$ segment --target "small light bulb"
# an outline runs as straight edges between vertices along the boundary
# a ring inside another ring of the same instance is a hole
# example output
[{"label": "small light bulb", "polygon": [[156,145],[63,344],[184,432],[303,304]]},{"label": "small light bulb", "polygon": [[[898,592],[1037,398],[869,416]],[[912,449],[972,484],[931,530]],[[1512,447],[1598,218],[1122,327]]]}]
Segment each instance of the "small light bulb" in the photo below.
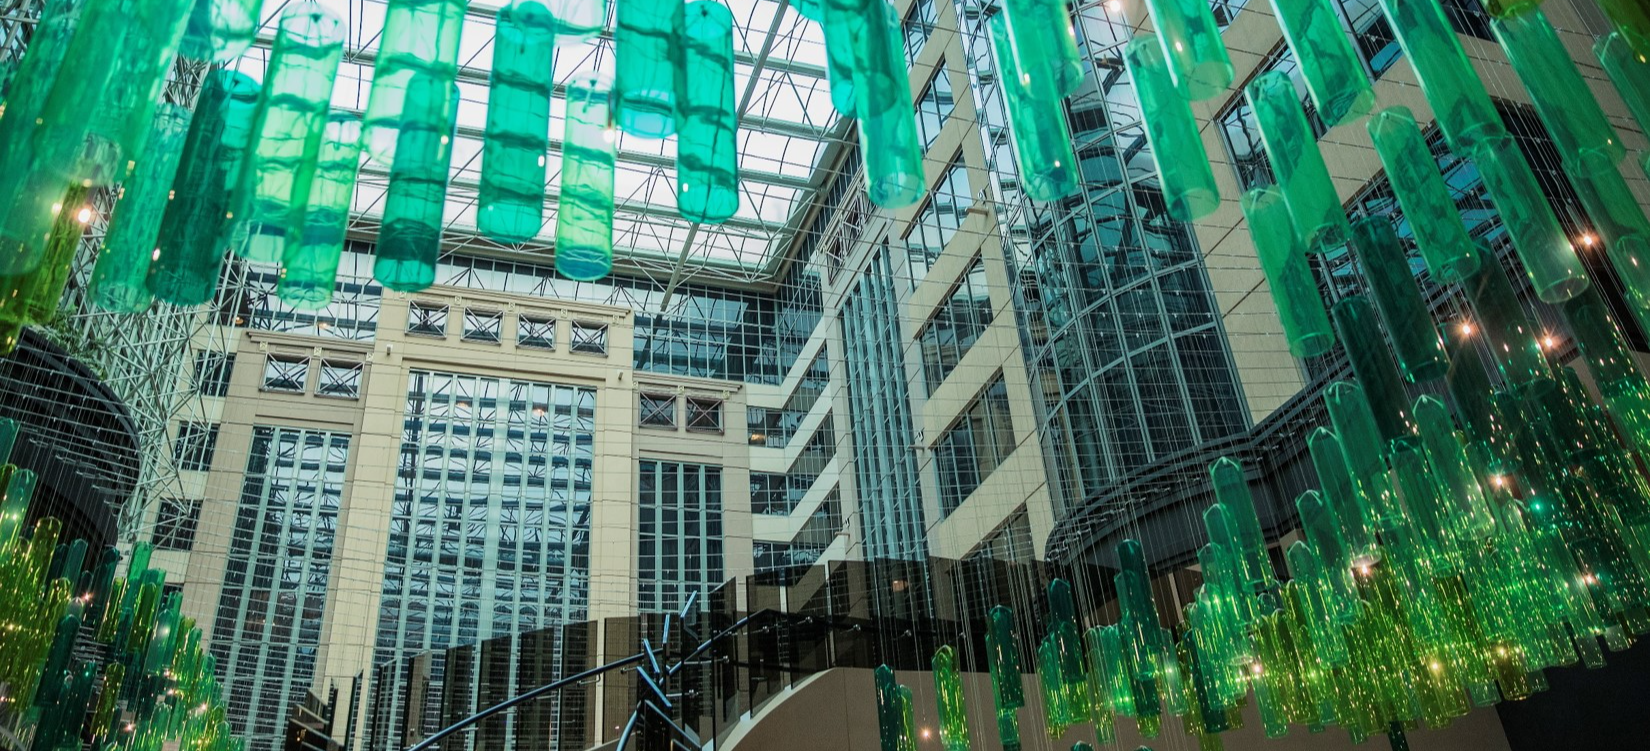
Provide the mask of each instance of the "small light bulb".
[{"label": "small light bulb", "polygon": [[1505,487],[1506,483],[1506,478],[1502,475],[1496,475],[1491,478],[1494,485],[1499,488],[1501,487]]},{"label": "small light bulb", "polygon": [[1474,328],[1471,322],[1464,321],[1460,327],[1461,334],[1464,336],[1471,336],[1474,332]]},{"label": "small light bulb", "polygon": [[1122,5],[1121,0],[1108,0],[1106,7],[1111,13],[1118,13],[1122,11]]},{"label": "small light bulb", "polygon": [[1585,233],[1581,236],[1580,240],[1583,245],[1587,247],[1592,247],[1597,241],[1597,237],[1592,233]]},{"label": "small light bulb", "polygon": [[616,132],[614,128],[609,127],[602,131],[602,138],[605,143],[613,143],[616,139]]},{"label": "small light bulb", "polygon": [[1543,347],[1547,349],[1553,349],[1557,344],[1556,338],[1549,334],[1544,336],[1542,340]]},{"label": "small light bulb", "polygon": [[77,221],[83,224],[88,224],[91,220],[93,215],[92,210],[88,207],[84,207],[79,210],[76,217]]}]

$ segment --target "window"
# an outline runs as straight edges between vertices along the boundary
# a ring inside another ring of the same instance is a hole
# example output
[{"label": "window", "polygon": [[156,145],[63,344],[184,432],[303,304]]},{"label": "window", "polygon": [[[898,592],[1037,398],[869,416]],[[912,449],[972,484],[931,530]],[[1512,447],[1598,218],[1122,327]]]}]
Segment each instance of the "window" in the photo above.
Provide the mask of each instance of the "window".
[{"label": "window", "polygon": [[229,353],[202,351],[197,353],[195,364],[195,390],[202,396],[223,397],[228,395],[233,365],[233,358]]},{"label": "window", "polygon": [[676,400],[674,396],[662,395],[652,395],[643,393],[640,397],[640,410],[639,425],[646,427],[655,427],[674,428],[676,423]]},{"label": "window", "polygon": [[915,0],[902,24],[905,40],[906,63],[908,67],[913,64],[933,31],[937,20],[937,11],[934,0]]},{"label": "window", "polygon": [[[1223,139],[1241,188],[1245,190],[1274,182],[1275,177],[1263,147],[1261,136],[1253,112],[1243,94],[1234,97],[1229,107],[1217,118],[1222,129]],[[1257,75],[1275,70],[1285,73],[1295,85],[1314,138],[1322,137],[1328,130],[1305,88],[1305,84],[1293,51],[1281,42],[1259,67]]]},{"label": "window", "polygon": [[407,330],[409,334],[442,338],[446,336],[448,306],[413,302],[409,306],[409,318]]},{"label": "window", "polygon": [[270,354],[266,359],[262,388],[264,391],[302,393],[306,390],[309,365],[309,358],[296,356]]},{"label": "window", "polygon": [[999,375],[941,437],[934,446],[935,462],[938,478],[941,513],[947,517],[960,506],[1014,450],[1015,440],[1004,382]]},{"label": "window", "polygon": [[338,362],[322,361],[317,395],[352,399],[358,398],[364,363],[356,362]]},{"label": "window", "polygon": [[942,62],[936,74],[923,92],[916,105],[916,118],[918,131],[923,141],[925,150],[934,143],[954,108],[954,97],[949,76]]},{"label": "window", "polygon": [[642,612],[669,612],[677,609],[691,592],[703,592],[723,582],[722,471],[721,466],[640,460],[638,484],[638,610]]},{"label": "window", "polygon": [[686,406],[686,428],[691,431],[722,433],[722,401],[713,399],[689,398],[685,400]]},{"label": "window", "polygon": [[942,178],[930,193],[930,198],[909,229],[905,238],[911,269],[911,283],[913,287],[926,273],[959,229],[973,201],[967,167],[959,153],[953,160]]},{"label": "window", "polygon": [[219,425],[196,422],[180,422],[174,446],[173,459],[179,469],[194,471],[208,471],[212,463],[219,430]]},{"label": "window", "polygon": [[488,343],[499,343],[501,339],[503,316],[502,312],[466,308],[464,312],[464,331],[462,339],[466,341]]},{"label": "window", "polygon": [[527,347],[545,349],[555,349],[555,330],[556,322],[554,318],[521,314],[518,318],[517,345],[521,347]]},{"label": "window", "polygon": [[155,548],[166,550],[191,551],[198,526],[201,508],[201,501],[173,498],[161,498],[156,522],[151,540]]},{"label": "window", "polygon": [[580,322],[574,321],[571,327],[571,351],[575,353],[599,355],[605,355],[607,351],[607,328],[606,324]]},{"label": "window", "polygon": [[993,313],[987,288],[983,260],[976,259],[969,271],[959,282],[925,327],[920,337],[924,376],[928,391],[931,396],[992,322]]},{"label": "window", "polygon": [[828,348],[822,347],[781,409],[754,407],[747,411],[751,445],[784,448],[799,429],[828,384],[830,378]]}]

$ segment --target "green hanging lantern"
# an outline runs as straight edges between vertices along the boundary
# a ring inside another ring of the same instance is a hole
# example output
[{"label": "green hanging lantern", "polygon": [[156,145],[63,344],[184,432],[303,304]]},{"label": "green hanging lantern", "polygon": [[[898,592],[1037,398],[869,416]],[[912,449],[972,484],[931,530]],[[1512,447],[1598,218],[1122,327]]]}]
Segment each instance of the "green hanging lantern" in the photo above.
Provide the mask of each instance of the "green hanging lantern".
[{"label": "green hanging lantern", "polygon": [[299,309],[321,309],[331,302],[336,285],[337,270],[342,258],[360,159],[362,123],[358,115],[348,112],[335,112],[328,116],[303,218],[302,230],[286,248],[277,289],[280,300]]},{"label": "green hanging lantern", "polygon": [[[446,82],[456,81],[458,51],[468,0],[389,0],[384,10],[384,25],[372,79],[372,86],[364,116],[364,148],[371,157],[394,169],[405,111],[415,103],[408,101],[415,76],[422,75]],[[566,0],[565,4],[586,3],[590,0]]]},{"label": "green hanging lantern", "polygon": [[712,0],[699,0],[685,6],[683,57],[687,73],[681,104],[682,111],[677,139],[677,206],[683,216],[695,222],[719,223],[732,217],[740,207],[737,138],[738,115],[734,91],[733,16],[726,6]]},{"label": "green hanging lantern", "polygon": [[449,79],[421,73],[414,76],[405,94],[405,108],[397,130],[398,142],[386,196],[382,228],[376,248],[374,277],[388,288],[405,292],[419,291],[433,285],[440,247],[459,99],[458,86]]},{"label": "green hanging lantern", "polygon": [[507,244],[522,243],[532,239],[542,230],[549,144],[550,105],[556,29],[550,12],[536,0],[518,0],[498,12],[489,90],[476,223],[480,231],[493,240]]},{"label": "green hanging lantern", "polygon": [[1309,252],[1322,253],[1348,241],[1349,228],[1341,203],[1306,118],[1293,84],[1285,73],[1272,71],[1257,78],[1245,87],[1246,100],[1253,111],[1265,150],[1287,204],[1296,229]]},{"label": "green hanging lantern", "polygon": [[568,83],[566,129],[563,145],[563,164],[556,230],[555,264],[558,274],[580,282],[601,279],[611,271],[613,260],[614,177],[617,135],[612,125],[610,106],[611,85],[607,79],[587,74]]},{"label": "green hanging lantern", "polygon": [[[1154,35],[1141,33],[1134,36],[1125,47],[1123,57],[1139,100],[1146,133],[1170,216],[1181,221],[1192,221],[1212,213],[1219,205],[1219,194],[1190,103],[1182,92],[1175,87],[1162,46]],[[1051,119],[1066,129],[1066,117],[1058,116]],[[1033,123],[1042,121],[1032,117]]]}]

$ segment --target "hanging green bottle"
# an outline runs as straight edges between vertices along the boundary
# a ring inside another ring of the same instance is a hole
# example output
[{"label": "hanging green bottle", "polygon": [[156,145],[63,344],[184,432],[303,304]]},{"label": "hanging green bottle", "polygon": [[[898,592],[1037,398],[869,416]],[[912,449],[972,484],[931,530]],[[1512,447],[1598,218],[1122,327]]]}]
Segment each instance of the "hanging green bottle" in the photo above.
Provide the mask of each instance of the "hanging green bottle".
[{"label": "hanging green bottle", "polygon": [[1023,95],[1046,106],[1053,105],[1076,91],[1084,76],[1075,29],[1066,0],[1004,0],[1001,14],[1008,35],[1015,76],[1001,79],[1007,84],[1018,87]]},{"label": "hanging green bottle", "polygon": [[1476,248],[1480,258],[1480,270],[1462,284],[1475,319],[1465,323],[1472,330],[1462,332],[1466,337],[1482,333],[1505,385],[1521,394],[1538,380],[1550,376],[1550,370],[1540,344],[1538,331],[1526,314],[1513,290],[1509,279],[1493,252],[1481,245]]},{"label": "hanging green bottle", "polygon": [[1409,401],[1396,368],[1390,356],[1373,307],[1365,295],[1353,295],[1340,300],[1333,308],[1335,327],[1344,346],[1353,371],[1364,391],[1384,445],[1411,441],[1413,433],[1407,411]]},{"label": "hanging green bottle", "polygon": [[1625,155],[1625,149],[1575,66],[1575,62],[1544,13],[1536,6],[1491,19],[1490,26],[1523,84],[1562,161],[1595,169],[1607,164],[1613,167]]},{"label": "hanging green bottle", "polygon": [[1466,154],[1500,140],[1507,133],[1500,118],[1454,31],[1447,22],[1441,7],[1435,0],[1380,0],[1393,34],[1413,68],[1420,85],[1450,145],[1457,153]]},{"label": "hanging green bottle", "polygon": [[[1022,745],[1018,718],[1014,709],[1001,709],[996,712],[999,741],[1004,751],[1021,751]],[[824,0],[828,3],[831,0]]]},{"label": "hanging green bottle", "polygon": [[252,45],[262,18],[262,9],[265,0],[198,0],[189,18],[181,44],[179,54],[185,57],[208,62],[229,62],[238,57]]},{"label": "hanging green bottle", "polygon": [[477,226],[485,236],[504,244],[522,243],[535,237],[542,230],[549,144],[550,105],[556,29],[549,11],[536,0],[517,0],[498,12],[487,104],[487,116],[478,199]]},{"label": "hanging green bottle", "polygon": [[[17,420],[0,416],[0,466],[9,463],[19,430]],[[4,483],[0,481],[0,493],[3,493]],[[0,540],[0,545],[5,541]]]},{"label": "hanging green bottle", "polygon": [[922,162],[923,150],[917,131],[904,55],[903,36],[899,17],[892,7],[881,0],[870,0],[871,14],[860,26],[861,40],[855,44],[855,108],[860,134],[860,152],[864,163],[868,196],[874,205],[887,209],[898,209],[916,204],[926,193],[926,176]]},{"label": "hanging green bottle", "polygon": [[1493,530],[1494,520],[1488,509],[1488,504],[1475,477],[1466,452],[1460,443],[1448,410],[1442,402],[1430,395],[1422,395],[1414,404],[1412,412],[1431,472],[1438,486],[1441,498],[1448,504],[1454,532],[1463,539],[1476,539],[1488,536]]},{"label": "hanging green bottle", "polygon": [[0,467],[0,488],[3,488],[3,502],[0,502],[0,549],[16,540],[24,524],[28,507],[37,479],[33,471],[7,464]]},{"label": "hanging green bottle", "polygon": [[610,82],[595,75],[576,76],[568,85],[566,127],[563,145],[563,164],[556,230],[555,263],[558,274],[574,280],[589,281],[604,278],[612,269],[616,136],[610,116]]},{"label": "hanging green bottle", "polygon": [[280,300],[298,309],[317,309],[325,307],[332,300],[338,270],[345,244],[350,211],[360,159],[362,125],[360,116],[352,112],[332,112],[326,124],[304,215],[302,230],[286,248],[277,289]]},{"label": "hanging green bottle", "polygon": [[1147,6],[1175,85],[1190,101],[1200,101],[1223,94],[1233,81],[1234,70],[1210,5],[1196,0],[1147,0]]},{"label": "hanging green bottle", "polygon": [[558,45],[569,45],[581,43],[597,36],[604,30],[608,13],[608,0],[546,0],[547,5],[556,21]]},{"label": "hanging green bottle", "polygon": [[1234,551],[1240,564],[1247,594],[1257,595],[1275,588],[1277,583],[1265,539],[1242,466],[1227,456],[1214,461],[1210,468],[1211,481],[1217,501],[1224,509],[1232,525],[1238,547]]},{"label": "hanging green bottle", "polygon": [[241,219],[234,216],[235,197],[241,186],[240,174],[246,162],[261,87],[248,76],[228,70],[210,72],[196,107],[160,227],[156,253],[146,278],[146,286],[157,299],[180,305],[198,305],[210,300],[217,286],[224,257],[231,247],[239,247]]},{"label": "hanging green bottle", "polygon": [[1346,548],[1347,559],[1343,563],[1350,568],[1369,565],[1381,559],[1374,535],[1373,522],[1363,505],[1359,503],[1355,484],[1346,463],[1340,437],[1325,427],[1317,427],[1310,435],[1307,442],[1313,465],[1318,477],[1322,497],[1332,511],[1339,528],[1341,538]]},{"label": "hanging green bottle", "polygon": [[627,0],[616,5],[614,29],[615,93],[618,126],[628,134],[645,138],[665,138],[677,131],[678,94],[693,83],[683,56],[684,24],[684,4],[682,0]]},{"label": "hanging green bottle", "polygon": [[844,117],[855,117],[855,103],[857,99],[854,64],[855,27],[851,20],[861,17],[862,0],[820,0],[820,24],[825,40],[827,77],[830,96],[834,109]]},{"label": "hanging green bottle", "polygon": [[1650,57],[1650,9],[1637,0],[1598,0],[1598,4],[1615,25],[1617,30],[1638,54]]},{"label": "hanging green bottle", "polygon": [[1364,390],[1357,382],[1337,381],[1326,388],[1324,401],[1342,448],[1344,462],[1351,476],[1365,517],[1373,528],[1379,528],[1385,521],[1401,511],[1384,460],[1389,441],[1383,434]]},{"label": "hanging green bottle", "polygon": [[1364,217],[1354,224],[1352,246],[1359,261],[1405,377],[1410,383],[1423,383],[1442,378],[1448,370],[1448,361],[1404,251],[1389,221],[1384,217]]},{"label": "hanging green bottle", "polygon": [[1566,303],[1560,308],[1610,414],[1620,425],[1624,433],[1641,452],[1650,451],[1650,385],[1641,371],[1622,331],[1611,314],[1608,305],[1596,290],[1589,289]]},{"label": "hanging green bottle", "polygon": [[1620,95],[1641,132],[1650,131],[1650,51],[1636,51],[1623,31],[1615,31],[1598,39],[1593,50],[1619,95]]},{"label": "hanging green bottle", "polygon": [[397,133],[396,159],[391,169],[385,203],[383,224],[376,250],[374,277],[390,289],[408,292],[422,290],[433,284],[440,248],[452,150],[459,100],[458,85],[437,76],[420,73],[414,76],[405,94],[405,108]]},{"label": "hanging green bottle", "polygon": [[[43,4],[27,46],[23,51],[0,112],[0,144],[28,144],[34,139],[42,112],[51,93],[82,15],[82,0],[53,0]],[[57,215],[36,216],[25,213],[18,218],[30,220],[16,225],[0,224],[0,275],[20,277],[35,271],[44,255],[50,226],[56,223]],[[27,199],[28,195],[18,195],[36,165],[40,150],[28,148],[5,148],[0,154],[0,207],[11,207],[15,199]],[[102,11],[94,8],[88,15],[97,17]],[[0,212],[0,220],[6,220],[10,212]]]},{"label": "hanging green bottle", "polygon": [[95,158],[82,160],[82,169],[92,169],[94,183],[101,185],[127,179],[143,158],[146,147],[154,142],[150,135],[167,77],[173,66],[194,0],[131,0],[119,3],[123,19],[118,26],[120,36],[101,40],[117,49],[116,68],[107,79],[101,100],[87,113],[94,116],[90,123],[92,140],[113,143],[116,147],[105,150]]},{"label": "hanging green bottle", "polygon": [[[1142,33],[1134,36],[1126,45],[1123,56],[1140,105],[1146,133],[1170,216],[1181,221],[1192,221],[1209,214],[1219,207],[1219,194],[1190,103],[1173,82],[1161,45],[1153,34]],[[1027,114],[1033,127],[1040,123],[1054,122],[1064,129],[1069,128],[1064,117],[1041,118]]]},{"label": "hanging green bottle", "polygon": [[1450,371],[1446,378],[1446,386],[1462,422],[1469,444],[1468,448],[1471,459],[1489,473],[1504,473],[1516,467],[1516,456],[1499,424],[1489,378],[1478,353],[1470,344],[1475,330],[1469,322],[1439,325],[1440,336],[1445,342],[1450,361]]},{"label": "hanging green bottle", "polygon": [[1245,87],[1246,100],[1253,111],[1266,153],[1297,229],[1308,252],[1323,253],[1347,241],[1349,228],[1341,203],[1306,118],[1294,86],[1287,75],[1279,71],[1272,71],[1260,76]]},{"label": "hanging green bottle", "polygon": [[290,6],[282,16],[253,127],[253,147],[239,192],[247,229],[245,244],[236,251],[243,257],[253,262],[276,263],[282,259],[288,242],[298,240],[328,111],[334,81],[343,50],[345,26],[335,14],[312,1]]},{"label": "hanging green bottle", "polygon": [[1491,199],[1500,215],[1536,294],[1542,301],[1555,304],[1570,299],[1587,286],[1588,278],[1569,240],[1523,156],[1511,138],[1504,136],[1466,155],[1477,165]]},{"label": "hanging green bottle", "polygon": [[900,715],[898,686],[891,668],[884,664],[878,666],[873,673],[878,721],[880,747],[881,751],[899,751]]},{"label": "hanging green bottle", "polygon": [[[1020,86],[1004,85],[1001,89],[1010,123],[1009,134],[1014,146],[1021,187],[1033,201],[1053,201],[1075,194],[1080,186],[1069,123],[1065,117],[1045,117],[1048,111],[1059,107],[1058,103],[1039,102],[1030,98]],[[1011,41],[1004,14],[989,16],[988,22],[999,75],[1007,82],[1021,78],[1012,55]],[[1174,213],[1173,199],[1169,199]]]},{"label": "hanging green bottle", "polygon": [[685,6],[683,55],[688,72],[681,102],[682,113],[677,136],[677,206],[684,217],[694,222],[719,223],[731,218],[740,207],[737,141],[738,114],[734,91],[733,18],[727,7],[713,0],[699,0]]},{"label": "hanging green bottle", "polygon": [[940,741],[946,751],[967,751],[970,745],[970,736],[967,709],[955,650],[950,645],[941,647],[932,658],[932,667],[934,675]]},{"label": "hanging green bottle", "polygon": [[1584,247],[1591,243],[1595,248],[1600,242],[1639,321],[1650,323],[1650,265],[1650,222],[1616,165],[1603,159],[1583,159],[1565,165],[1565,170],[1597,232],[1597,236],[1582,236]]},{"label": "hanging green bottle", "polygon": [[988,614],[986,640],[987,660],[992,681],[995,705],[1000,713],[1022,707],[1025,703],[1018,644],[1011,610],[998,604]]},{"label": "hanging green bottle", "polygon": [[1247,220],[1250,233],[1291,353],[1302,358],[1320,356],[1332,349],[1335,339],[1315,280],[1306,257],[1306,249],[1297,234],[1282,192],[1273,185],[1249,190],[1241,198],[1240,205]]},{"label": "hanging green bottle", "polygon": [[[384,10],[384,23],[372,78],[372,87],[363,119],[364,147],[372,158],[394,169],[404,113],[412,104],[408,99],[414,77],[420,74],[449,82],[456,80],[458,51],[468,0],[389,0]],[[561,5],[580,6],[591,4],[591,0],[564,0],[552,6],[553,14]],[[565,32],[568,27],[558,25],[558,30]]]},{"label": "hanging green bottle", "polygon": [[108,231],[91,277],[91,296],[94,303],[105,310],[130,313],[145,310],[153,299],[146,285],[146,279],[155,251],[160,222],[171,190],[190,120],[190,110],[167,102],[159,110],[146,153],[132,180],[127,182],[113,210]]},{"label": "hanging green bottle", "polygon": [[1406,107],[1392,106],[1378,112],[1367,122],[1367,130],[1384,167],[1390,185],[1402,209],[1422,256],[1435,279],[1444,284],[1461,281],[1475,273],[1478,267],[1478,257],[1470,242],[1460,215],[1439,171],[1436,160],[1422,135],[1411,111]]},{"label": "hanging green bottle", "polygon": [[1271,0],[1277,20],[1298,62],[1300,71],[1320,115],[1326,124],[1332,127],[1369,112],[1376,99],[1363,66],[1343,29],[1338,11],[1332,7],[1330,0]]},{"label": "hanging green bottle", "polygon": [[1075,604],[1070,584],[1063,579],[1056,578],[1050,582],[1048,589],[1049,613],[1048,640],[1056,665],[1055,686],[1062,708],[1062,717],[1068,725],[1086,722],[1090,719],[1089,702],[1086,696],[1086,678],[1084,674],[1083,651]]},{"label": "hanging green bottle", "polygon": [[46,323],[55,317],[90,215],[90,210],[86,203],[88,188],[73,186],[65,194],[63,200],[64,208],[60,211],[43,260],[34,271],[15,276],[0,276],[0,356],[12,353],[20,338],[22,328],[28,325]]}]

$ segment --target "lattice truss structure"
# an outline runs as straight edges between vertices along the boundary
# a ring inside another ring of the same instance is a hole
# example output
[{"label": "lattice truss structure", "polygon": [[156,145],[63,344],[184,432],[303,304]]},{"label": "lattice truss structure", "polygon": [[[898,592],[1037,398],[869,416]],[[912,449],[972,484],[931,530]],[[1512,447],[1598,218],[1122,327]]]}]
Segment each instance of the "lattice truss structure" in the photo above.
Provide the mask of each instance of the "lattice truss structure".
[{"label": "lattice truss structure", "polygon": [[[817,169],[830,158],[847,125],[830,106],[820,25],[804,19],[784,0],[732,0],[726,3],[734,13],[735,85],[740,122],[741,209],[722,225],[701,225],[680,217],[675,206],[675,139],[645,139],[619,133],[615,231],[615,262],[645,275],[683,280],[700,275],[727,282],[757,282],[774,275],[815,191],[830,178]],[[461,36],[459,86],[461,98],[445,220],[445,252],[500,253],[546,262],[553,245],[560,183],[560,153],[564,122],[564,84],[576,74],[613,71],[612,3],[608,1],[607,31],[590,41],[559,47],[552,72],[556,85],[552,106],[544,225],[535,241],[517,246],[502,246],[480,235],[475,226],[495,17],[503,2],[471,2]],[[361,112],[366,108],[385,15],[386,0],[318,0],[346,22],[347,35],[332,102],[334,109]],[[384,206],[390,165],[367,160],[359,174],[351,231],[362,239],[375,238]],[[265,21],[254,48],[231,66],[261,81],[280,14],[295,0],[270,0],[264,7]]]}]

